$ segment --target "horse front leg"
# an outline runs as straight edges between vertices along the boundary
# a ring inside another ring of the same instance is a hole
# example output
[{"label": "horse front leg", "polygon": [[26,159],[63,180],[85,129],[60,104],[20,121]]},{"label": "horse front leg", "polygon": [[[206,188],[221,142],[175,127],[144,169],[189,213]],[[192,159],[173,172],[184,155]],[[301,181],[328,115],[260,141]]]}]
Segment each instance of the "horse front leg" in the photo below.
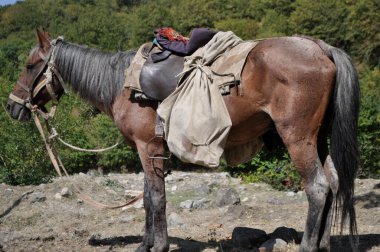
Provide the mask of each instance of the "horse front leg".
[{"label": "horse front leg", "polygon": [[[163,252],[169,250],[166,216],[166,205],[165,186],[163,164],[163,160],[154,159],[150,159],[147,152],[147,147],[146,143],[141,143],[138,147],[139,154],[143,167],[145,175],[144,188],[144,207],[146,212],[145,229],[145,233],[143,238],[143,242],[137,250],[140,252],[146,251]],[[163,152],[162,143],[154,146],[154,153],[159,154]]]}]

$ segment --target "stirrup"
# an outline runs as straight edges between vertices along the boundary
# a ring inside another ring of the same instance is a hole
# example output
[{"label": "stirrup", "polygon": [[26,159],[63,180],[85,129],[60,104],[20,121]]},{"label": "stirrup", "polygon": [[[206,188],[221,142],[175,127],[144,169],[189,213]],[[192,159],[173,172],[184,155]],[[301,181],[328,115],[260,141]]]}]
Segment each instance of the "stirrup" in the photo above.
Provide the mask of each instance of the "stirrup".
[{"label": "stirrup", "polygon": [[147,145],[146,149],[147,147],[148,158],[151,159],[167,160],[171,158],[172,153],[170,152],[171,153],[167,156],[159,155],[153,155],[149,154],[149,146],[154,140],[158,139],[162,139],[163,142],[164,140],[164,130],[162,122],[159,116],[157,114],[156,118],[155,135],[155,136],[148,141]]}]

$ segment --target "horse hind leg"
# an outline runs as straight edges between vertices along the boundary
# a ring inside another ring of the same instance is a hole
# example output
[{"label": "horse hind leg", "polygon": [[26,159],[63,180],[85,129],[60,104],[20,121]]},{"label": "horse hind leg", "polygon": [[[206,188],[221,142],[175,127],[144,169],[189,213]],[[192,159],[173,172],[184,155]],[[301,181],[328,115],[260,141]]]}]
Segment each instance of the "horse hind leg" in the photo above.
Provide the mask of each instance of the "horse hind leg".
[{"label": "horse hind leg", "polygon": [[[316,141],[311,137],[306,137],[299,140],[283,138],[293,162],[302,177],[304,184],[309,206],[303,238],[302,239],[300,251],[308,252],[319,251],[320,231],[322,226],[323,212],[328,193],[330,189],[329,184],[325,175],[316,147]],[[296,132],[282,132],[279,130],[280,135],[295,136],[300,134],[293,134]]]},{"label": "horse hind leg", "polygon": [[330,186],[330,190],[326,202],[322,222],[323,225],[321,231],[321,238],[319,248],[322,251],[330,251],[330,237],[331,227],[334,215],[334,209],[333,204],[336,198],[339,183],[338,178],[337,172],[335,168],[334,164],[330,156],[328,155],[324,163],[324,172],[326,176]]}]

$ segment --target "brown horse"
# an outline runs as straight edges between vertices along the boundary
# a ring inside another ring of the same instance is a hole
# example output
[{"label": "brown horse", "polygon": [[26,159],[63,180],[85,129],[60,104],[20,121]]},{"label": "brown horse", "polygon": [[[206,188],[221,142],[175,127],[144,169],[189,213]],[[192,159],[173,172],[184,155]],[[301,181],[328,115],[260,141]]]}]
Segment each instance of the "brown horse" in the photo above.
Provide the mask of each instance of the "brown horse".
[{"label": "brown horse", "polygon": [[[321,41],[302,37],[284,37],[263,40],[250,52],[243,70],[239,92],[235,86],[230,94],[223,97],[233,124],[226,145],[227,149],[253,140],[270,132],[277,132],[285,145],[296,167],[303,179],[309,204],[307,219],[300,251],[330,250],[330,232],[334,211],[340,211],[342,225],[348,219],[350,232],[353,238],[357,231],[353,200],[354,188],[354,179],[358,165],[357,126],[359,103],[359,85],[356,71],[349,57],[344,52]],[[59,40],[51,40],[46,32],[37,31],[38,44],[31,52],[25,67],[10,97],[7,108],[12,117],[21,121],[30,119],[30,107],[42,107],[51,99],[56,100],[64,93],[63,82],[70,84],[72,89],[111,117],[125,138],[126,142],[138,150],[145,174],[144,187],[144,206],[146,213],[145,232],[142,243],[137,251],[168,251],[168,243],[164,173],[162,160],[152,161],[148,155],[146,145],[154,135],[156,117],[157,101],[138,101],[133,98],[131,90],[123,89],[124,77],[124,70],[130,63],[136,52],[105,53]],[[155,141],[153,150],[156,154],[164,152],[164,141]],[[45,86],[38,83],[47,83],[43,74],[49,69],[52,73],[53,81]],[[329,153],[327,138],[331,135],[331,157]]]}]

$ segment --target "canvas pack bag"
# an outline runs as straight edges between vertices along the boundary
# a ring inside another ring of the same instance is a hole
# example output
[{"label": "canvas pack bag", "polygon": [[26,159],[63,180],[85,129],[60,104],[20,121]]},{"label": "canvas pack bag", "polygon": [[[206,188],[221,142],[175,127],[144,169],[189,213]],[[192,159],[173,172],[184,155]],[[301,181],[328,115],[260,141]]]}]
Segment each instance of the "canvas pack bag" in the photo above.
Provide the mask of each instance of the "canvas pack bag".
[{"label": "canvas pack bag", "polygon": [[164,125],[165,136],[170,151],[184,162],[188,162],[210,167],[218,167],[232,123],[218,86],[212,82],[214,74],[209,67],[220,55],[228,49],[242,42],[243,41],[231,32],[221,32],[216,34],[210,42],[205,45],[202,55],[191,56],[185,58],[185,70],[180,81],[181,85],[159,105],[157,112],[161,119]]}]

